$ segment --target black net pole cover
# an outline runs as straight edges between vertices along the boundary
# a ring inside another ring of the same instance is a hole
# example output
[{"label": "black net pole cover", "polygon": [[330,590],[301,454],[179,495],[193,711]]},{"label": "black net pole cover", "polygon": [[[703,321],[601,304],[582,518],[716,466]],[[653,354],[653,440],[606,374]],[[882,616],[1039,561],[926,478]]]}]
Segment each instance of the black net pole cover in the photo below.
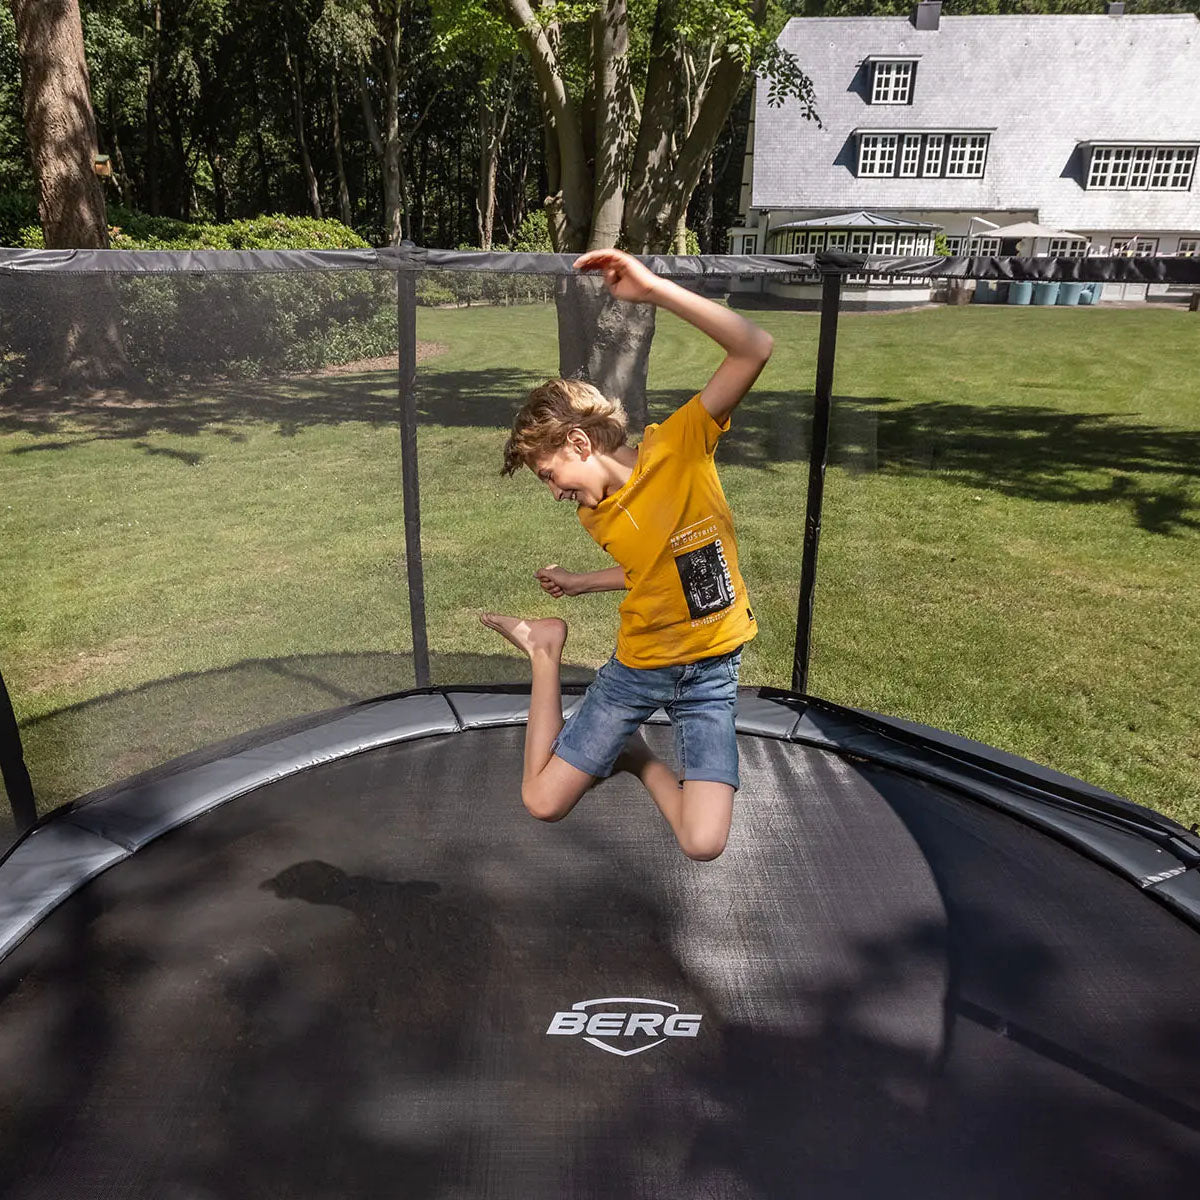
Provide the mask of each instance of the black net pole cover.
[{"label": "black net pole cover", "polygon": [[16,828],[22,832],[32,827],[36,822],[36,805],[30,777],[23,756],[23,751],[16,717],[2,674],[0,674],[0,775],[3,779]]},{"label": "black net pole cover", "polygon": [[415,277],[409,273],[399,272],[397,276],[398,361],[401,414],[402,484],[405,534],[406,564],[408,578],[413,659],[416,685],[424,688],[431,684],[422,553],[421,551],[416,398],[416,312]]},{"label": "black net pole cover", "polygon": [[809,483],[806,508],[803,559],[791,690],[802,694],[806,693],[811,653],[811,637],[816,578],[832,400],[832,393],[841,289],[841,275],[831,272],[822,279],[821,315],[811,442]]}]

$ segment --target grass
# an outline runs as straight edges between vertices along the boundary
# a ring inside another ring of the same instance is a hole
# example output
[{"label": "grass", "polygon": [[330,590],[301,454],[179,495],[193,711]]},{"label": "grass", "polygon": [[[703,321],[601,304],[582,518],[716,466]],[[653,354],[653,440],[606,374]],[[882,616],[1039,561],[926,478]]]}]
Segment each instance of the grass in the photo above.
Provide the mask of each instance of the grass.
[{"label": "grass", "polygon": [[[978,307],[842,317],[810,688],[831,698],[922,720],[1027,755],[1190,822],[1200,820],[1200,423],[1193,380],[1200,320],[1180,311]],[[385,371],[202,386],[181,383],[170,397],[81,401],[33,393],[0,402],[0,662],[20,713],[35,783],[48,804],[254,725],[412,685],[394,376]],[[420,311],[419,338],[442,349],[420,367],[422,524],[431,647],[438,681],[527,678],[524,665],[474,619],[481,607],[570,616],[569,656],[576,679],[609,655],[615,632],[615,595],[553,602],[536,588],[531,571],[550,561],[583,570],[607,565],[566,505],[555,505],[528,473],[509,481],[497,473],[504,430],[525,386],[555,372],[554,312],[526,307]],[[717,455],[761,632],[744,657],[744,683],[788,685],[801,551],[817,317],[767,310],[750,315],[776,336],[776,355],[738,414]],[[701,386],[721,352],[691,328],[663,315],[651,359],[651,417],[658,420]]]}]

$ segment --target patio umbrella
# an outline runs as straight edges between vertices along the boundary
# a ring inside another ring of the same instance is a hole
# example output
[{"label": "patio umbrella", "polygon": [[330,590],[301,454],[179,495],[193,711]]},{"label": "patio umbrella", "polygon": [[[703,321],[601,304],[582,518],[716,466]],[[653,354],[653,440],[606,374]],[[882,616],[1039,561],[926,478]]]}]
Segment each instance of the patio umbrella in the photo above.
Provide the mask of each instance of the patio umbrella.
[{"label": "patio umbrella", "polygon": [[1034,244],[1033,249],[1035,254],[1037,249],[1036,242],[1043,239],[1063,239],[1087,242],[1091,240],[1087,236],[1038,224],[1034,222],[1026,221],[988,230],[988,236],[1021,241],[1032,238]]}]

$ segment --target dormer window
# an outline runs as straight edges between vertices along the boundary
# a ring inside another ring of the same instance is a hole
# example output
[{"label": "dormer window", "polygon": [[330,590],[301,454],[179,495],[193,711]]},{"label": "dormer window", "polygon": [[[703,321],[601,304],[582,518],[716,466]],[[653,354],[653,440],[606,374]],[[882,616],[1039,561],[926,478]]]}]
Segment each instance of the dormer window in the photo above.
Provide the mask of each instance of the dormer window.
[{"label": "dormer window", "polygon": [[1185,191],[1191,189],[1197,155],[1197,145],[1140,145],[1128,143],[1092,144],[1086,187],[1090,190],[1168,190]]},{"label": "dormer window", "polygon": [[864,177],[929,178],[934,177],[975,179],[984,177],[992,130],[962,131],[938,130],[934,131],[859,129],[854,131],[858,139],[857,176]]},{"label": "dormer window", "polygon": [[915,76],[916,60],[912,58],[895,58],[873,57],[869,60],[871,71],[871,103],[881,105],[906,105],[912,102]]}]

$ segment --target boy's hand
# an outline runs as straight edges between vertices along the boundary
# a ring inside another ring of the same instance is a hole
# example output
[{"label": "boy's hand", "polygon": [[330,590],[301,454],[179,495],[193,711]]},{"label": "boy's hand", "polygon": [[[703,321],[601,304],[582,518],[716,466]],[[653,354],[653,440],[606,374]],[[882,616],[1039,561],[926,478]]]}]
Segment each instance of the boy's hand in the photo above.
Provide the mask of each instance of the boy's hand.
[{"label": "boy's hand", "polygon": [[555,598],[577,594],[577,575],[562,569],[556,564],[552,564],[537,571],[535,575],[544,591]]},{"label": "boy's hand", "polygon": [[613,249],[601,249],[585,253],[572,264],[579,271],[603,271],[605,283],[611,295],[617,299],[632,302],[646,302],[653,299],[653,294],[660,282],[650,270],[635,258],[621,251]]}]

